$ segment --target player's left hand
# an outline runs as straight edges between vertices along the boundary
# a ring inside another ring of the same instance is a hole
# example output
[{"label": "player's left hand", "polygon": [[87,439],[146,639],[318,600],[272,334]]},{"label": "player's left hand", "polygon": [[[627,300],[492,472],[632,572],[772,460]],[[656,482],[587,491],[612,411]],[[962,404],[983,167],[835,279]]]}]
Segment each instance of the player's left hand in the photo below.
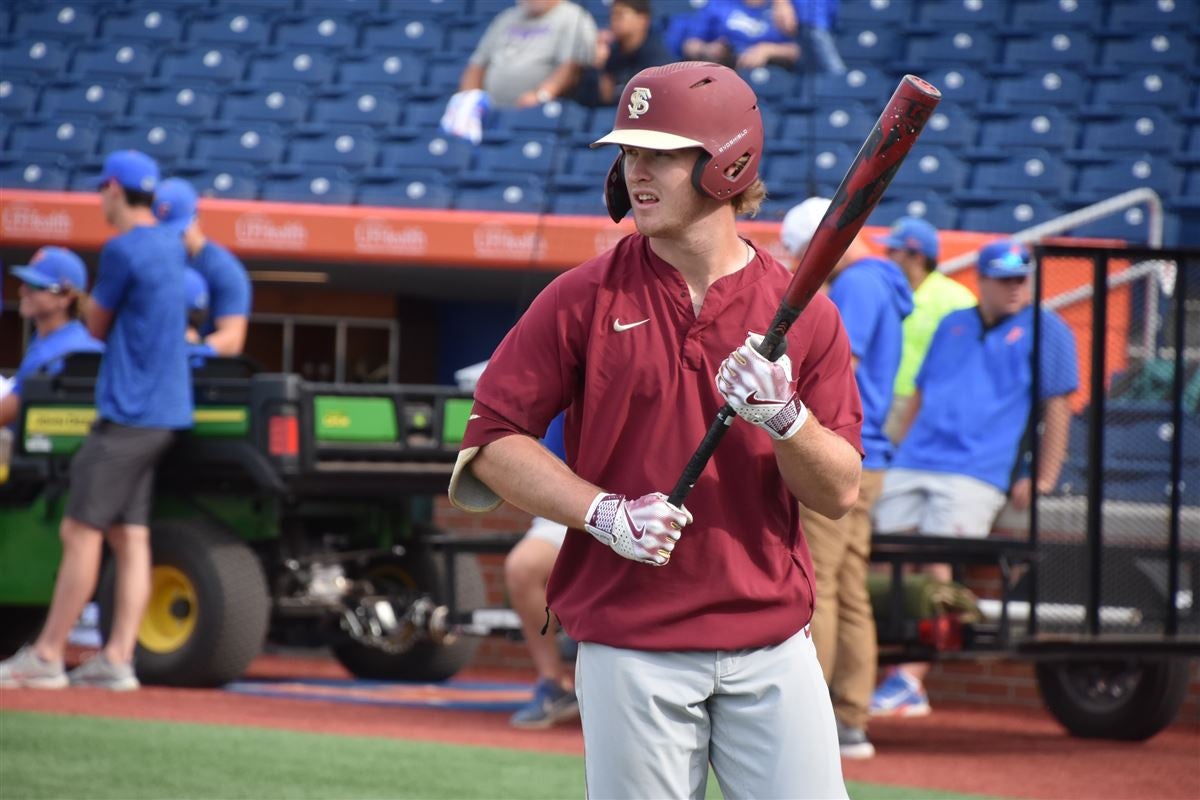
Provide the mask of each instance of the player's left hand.
[{"label": "player's left hand", "polygon": [[809,415],[808,410],[796,394],[792,379],[791,359],[785,354],[774,363],[758,353],[756,347],[764,340],[762,335],[749,333],[745,343],[730,354],[722,363],[716,376],[716,384],[719,391],[740,417],[764,429],[776,440],[787,440],[802,427]]}]

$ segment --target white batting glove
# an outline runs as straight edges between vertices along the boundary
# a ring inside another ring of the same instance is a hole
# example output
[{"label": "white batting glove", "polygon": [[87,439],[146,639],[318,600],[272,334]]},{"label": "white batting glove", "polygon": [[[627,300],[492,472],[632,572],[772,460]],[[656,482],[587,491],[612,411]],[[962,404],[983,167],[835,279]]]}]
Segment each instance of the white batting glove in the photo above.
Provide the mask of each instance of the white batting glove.
[{"label": "white batting glove", "polygon": [[740,417],[764,429],[776,440],[787,440],[800,429],[808,417],[809,411],[797,395],[793,386],[791,360],[786,354],[773,363],[757,352],[756,347],[764,340],[762,335],[750,333],[745,343],[730,354],[721,365],[716,376],[716,387]]},{"label": "white batting glove", "polygon": [[669,503],[666,495],[655,492],[630,501],[622,495],[600,492],[592,502],[587,512],[585,529],[598,540],[625,558],[654,566],[663,566],[668,562],[672,552],[681,535],[682,528],[693,521],[692,515],[684,508],[678,508]]}]

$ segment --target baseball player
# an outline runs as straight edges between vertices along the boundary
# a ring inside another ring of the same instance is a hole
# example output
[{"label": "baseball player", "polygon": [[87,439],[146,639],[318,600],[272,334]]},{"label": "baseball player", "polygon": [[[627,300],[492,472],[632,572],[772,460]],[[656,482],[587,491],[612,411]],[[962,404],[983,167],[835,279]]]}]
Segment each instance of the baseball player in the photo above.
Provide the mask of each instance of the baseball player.
[{"label": "baseball player", "polygon": [[[755,213],[767,190],[759,178],[764,132],[756,96],[733,70],[709,63],[684,62],[641,71],[625,86],[612,131],[597,142],[621,147],[606,181],[606,202],[614,221],[632,211],[637,229],[614,248],[557,277],[538,297],[497,349],[476,389],[475,403],[449,490],[452,502],[468,511],[488,511],[505,501],[570,528],[550,578],[547,602],[570,636],[579,643],[575,681],[585,741],[587,795],[594,797],[702,797],[710,761],[727,797],[845,798],[832,706],[807,627],[813,606],[813,571],[796,500],[834,518],[844,514],[856,500],[861,464],[861,411],[847,338],[832,302],[817,296],[788,333],[788,354],[773,363],[755,353],[747,329],[768,324],[791,277],[785,267],[736,233],[736,216]],[[673,485],[720,407],[728,401],[740,416],[690,494],[689,509],[673,507],[659,490]],[[563,408],[566,463],[555,458],[535,439]]]}]

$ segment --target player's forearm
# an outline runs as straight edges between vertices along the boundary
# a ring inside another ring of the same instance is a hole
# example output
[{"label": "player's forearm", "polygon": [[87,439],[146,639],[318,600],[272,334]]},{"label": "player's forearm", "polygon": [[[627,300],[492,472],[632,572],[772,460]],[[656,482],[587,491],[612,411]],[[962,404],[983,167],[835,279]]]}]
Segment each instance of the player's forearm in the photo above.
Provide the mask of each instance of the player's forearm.
[{"label": "player's forearm", "polygon": [[566,465],[530,436],[512,435],[494,441],[484,446],[471,462],[469,467],[477,478],[509,503],[530,513],[575,528],[582,528],[590,505],[601,489],[575,475]]},{"label": "player's forearm", "polygon": [[798,432],[789,439],[774,442],[776,459],[785,482],[792,494],[807,507],[831,519],[837,519],[845,515],[857,501],[861,472],[861,458],[853,446],[839,435],[821,425],[815,417],[811,415]]},{"label": "player's forearm", "polygon": [[484,71],[481,66],[473,64],[469,64],[465,69],[460,79],[459,91],[464,91],[482,88],[483,84]]},{"label": "player's forearm", "polygon": [[569,62],[560,65],[538,86],[536,91],[552,99],[560,97],[570,91],[578,81],[581,70],[579,65],[573,62]]},{"label": "player's forearm", "polygon": [[1067,452],[1071,411],[1066,397],[1054,397],[1048,401],[1044,418],[1045,425],[1039,452],[1039,473],[1036,487],[1039,492],[1046,493],[1052,491],[1056,485]]}]

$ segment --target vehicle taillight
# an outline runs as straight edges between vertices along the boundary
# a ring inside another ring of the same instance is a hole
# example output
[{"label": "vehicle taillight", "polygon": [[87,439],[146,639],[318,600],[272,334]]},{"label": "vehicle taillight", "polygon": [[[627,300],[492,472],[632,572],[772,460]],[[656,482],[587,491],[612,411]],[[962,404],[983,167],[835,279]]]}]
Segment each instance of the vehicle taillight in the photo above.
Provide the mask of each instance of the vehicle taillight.
[{"label": "vehicle taillight", "polygon": [[298,417],[290,416],[273,416],[269,419],[268,444],[270,455],[277,457],[298,457],[299,445]]}]

